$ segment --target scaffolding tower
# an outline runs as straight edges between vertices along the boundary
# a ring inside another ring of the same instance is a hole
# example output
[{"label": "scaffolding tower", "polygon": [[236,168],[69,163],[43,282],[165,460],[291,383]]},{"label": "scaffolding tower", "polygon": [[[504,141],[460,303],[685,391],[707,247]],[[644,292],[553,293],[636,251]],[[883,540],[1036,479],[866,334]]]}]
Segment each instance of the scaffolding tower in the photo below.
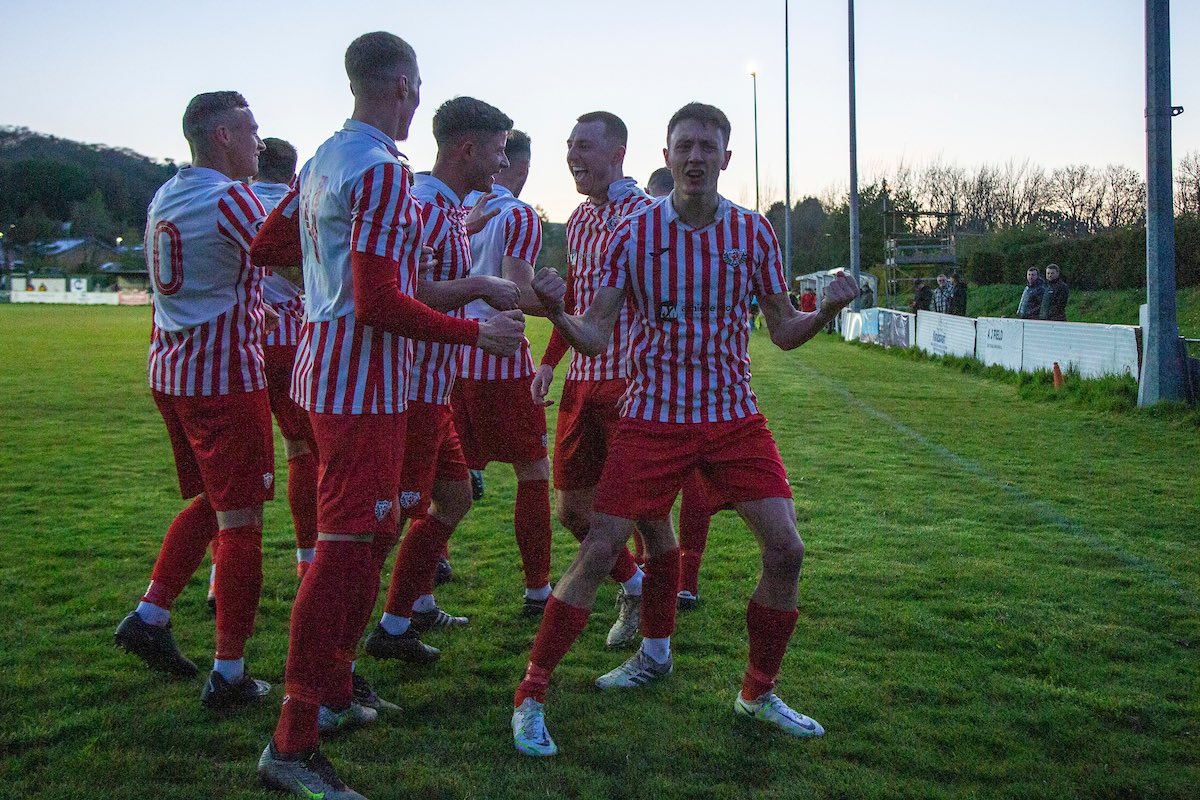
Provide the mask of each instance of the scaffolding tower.
[{"label": "scaffolding tower", "polygon": [[[922,278],[929,282],[939,273],[957,268],[956,241],[959,214],[953,201],[948,212],[897,209],[892,202],[886,181],[883,187],[885,230],[886,307],[900,309],[901,298],[910,297],[917,281]],[[907,305],[909,300],[902,301]]]}]

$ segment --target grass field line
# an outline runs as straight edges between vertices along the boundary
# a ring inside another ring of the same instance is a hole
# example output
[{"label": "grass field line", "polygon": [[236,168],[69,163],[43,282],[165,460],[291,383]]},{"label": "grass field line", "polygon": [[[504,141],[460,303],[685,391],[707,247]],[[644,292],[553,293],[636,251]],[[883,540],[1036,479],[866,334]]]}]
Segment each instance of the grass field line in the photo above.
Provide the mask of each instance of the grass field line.
[{"label": "grass field line", "polygon": [[1033,510],[1047,523],[1093,548],[1115,558],[1162,588],[1175,592],[1184,603],[1194,611],[1200,611],[1200,598],[1173,578],[1155,562],[1130,553],[1096,535],[1051,503],[1033,496],[972,460],[956,453],[854,395],[848,388],[833,378],[806,364],[797,362],[797,368],[824,385],[844,400],[848,405],[889,426],[900,434],[927,449],[992,487],[1000,489],[1017,503]]}]

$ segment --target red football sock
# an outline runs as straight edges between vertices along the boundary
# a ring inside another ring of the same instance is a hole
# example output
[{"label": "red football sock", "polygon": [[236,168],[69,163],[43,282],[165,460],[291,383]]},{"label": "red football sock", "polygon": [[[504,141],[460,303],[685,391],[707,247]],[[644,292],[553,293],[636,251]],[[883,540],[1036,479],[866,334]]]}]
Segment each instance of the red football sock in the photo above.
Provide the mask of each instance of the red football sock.
[{"label": "red football sock", "polygon": [[222,530],[218,533],[217,565],[215,590],[217,599],[216,638],[216,659],[236,659],[242,657],[245,643],[252,635],[262,587],[262,528],[258,524]]},{"label": "red football sock", "polygon": [[772,690],[790,639],[796,626],[799,615],[798,609],[780,610],[765,607],[750,599],[746,619],[749,636],[749,663],[741,690],[742,698],[752,701]]},{"label": "red football sock", "polygon": [[273,740],[278,754],[292,756],[316,749],[319,744],[318,721],[319,705],[302,701],[295,697],[285,695]]},{"label": "red football sock", "polygon": [[662,638],[671,636],[674,630],[676,614],[676,599],[679,576],[679,549],[675,548],[667,552],[649,557],[643,582],[642,605],[640,628],[642,635],[647,638]]},{"label": "red football sock", "polygon": [[712,516],[695,481],[686,481],[682,493],[679,518],[680,534],[681,566],[679,590],[685,590],[694,594],[698,594],[698,573],[707,541]]},{"label": "red football sock", "polygon": [[323,703],[332,708],[344,708],[352,700],[352,666],[359,642],[371,618],[380,589],[382,567],[386,561],[398,537],[398,533],[384,534],[376,533],[364,564],[357,564],[352,580],[356,589],[350,599],[342,632],[336,642],[335,674],[331,681],[331,692]]},{"label": "red football sock", "polygon": [[[639,567],[634,559],[633,555],[626,545],[621,551],[613,568],[610,572],[610,576],[618,583],[623,583],[633,577]],[[579,530],[569,529],[578,541],[582,543],[587,535],[588,529]]]},{"label": "red football sock", "polygon": [[142,600],[168,610],[203,561],[205,553],[218,529],[215,512],[202,494],[178,514],[169,527],[152,573],[152,581]]},{"label": "red football sock", "polygon": [[397,553],[384,611],[390,614],[401,617],[411,617],[413,602],[422,594],[432,594],[439,555],[454,530],[432,516],[426,515],[412,521]]},{"label": "red football sock", "polygon": [[[354,656],[353,650],[346,654],[341,646],[352,609],[373,567],[371,544],[362,542],[328,542],[318,540],[314,562],[300,585],[292,611],[289,647],[285,673],[285,692],[291,699],[315,706],[333,703],[339,708],[349,701],[350,664]],[[315,714],[312,719],[311,743],[301,747],[294,743],[309,736],[307,731],[297,734],[282,730],[285,721],[282,716],[277,736],[290,737],[287,744],[277,738],[277,745],[289,752],[297,752],[315,747],[317,734]]]},{"label": "red football sock", "polygon": [[532,697],[539,702],[544,702],[551,674],[585,627],[591,610],[570,605],[551,595],[548,601],[532,650],[526,673],[517,690],[514,699],[514,707],[519,707],[527,697]]},{"label": "red football sock", "polygon": [[549,484],[547,480],[518,481],[514,517],[517,544],[523,563],[526,589],[542,589],[549,583],[551,531],[549,495]]},{"label": "red football sock", "polygon": [[296,545],[298,549],[310,549],[316,546],[317,532],[317,459],[313,453],[305,453],[288,460],[288,478],[287,493],[295,531]]}]

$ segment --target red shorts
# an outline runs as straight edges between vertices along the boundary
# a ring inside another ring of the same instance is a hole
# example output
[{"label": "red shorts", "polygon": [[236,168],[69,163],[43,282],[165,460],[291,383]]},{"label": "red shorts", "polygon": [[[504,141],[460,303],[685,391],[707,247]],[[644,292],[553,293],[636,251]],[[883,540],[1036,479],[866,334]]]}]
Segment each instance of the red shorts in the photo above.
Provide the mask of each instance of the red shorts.
[{"label": "red shorts", "polygon": [[313,444],[313,434],[307,411],[298,405],[290,396],[292,368],[296,352],[296,346],[264,346],[265,374],[271,409],[283,437],[291,441],[301,440]]},{"label": "red shorts", "polygon": [[547,429],[545,409],[534,403],[530,391],[532,377],[489,381],[457,378],[452,391],[453,423],[460,439],[469,469],[482,469],[491,461],[513,464],[537,461],[547,456]]},{"label": "red shorts", "polygon": [[685,478],[682,488],[682,497],[689,502],[694,502],[710,517],[720,511],[733,509],[733,502],[729,500],[719,486],[700,469],[696,469]]},{"label": "red shorts", "polygon": [[557,421],[555,452],[553,470],[555,488],[566,491],[590,488],[598,483],[620,416],[620,402],[628,384],[623,378],[599,381],[568,380],[564,383]]},{"label": "red shorts", "polygon": [[406,414],[329,414],[312,412],[310,417],[317,445],[319,469],[318,476],[317,525],[319,533],[342,534],[395,534],[398,521],[398,494],[406,434]]},{"label": "red shorts", "polygon": [[621,419],[595,495],[594,511],[629,519],[666,519],[685,479],[692,470],[699,470],[726,503],[747,502],[767,498],[792,496],[782,461],[763,415],[757,414],[744,419],[712,423],[687,424],[654,422],[627,418]]},{"label": "red shorts", "polygon": [[408,418],[404,458],[399,488],[400,513],[409,518],[421,516],[429,510],[434,483],[442,482],[464,482],[469,480],[468,467],[453,423],[451,406],[410,400],[407,413]]},{"label": "red shorts", "polygon": [[259,390],[214,396],[179,396],[151,391],[169,433],[182,497],[187,499],[205,492],[215,511],[230,511],[254,507],[274,497],[274,446],[267,393]]}]

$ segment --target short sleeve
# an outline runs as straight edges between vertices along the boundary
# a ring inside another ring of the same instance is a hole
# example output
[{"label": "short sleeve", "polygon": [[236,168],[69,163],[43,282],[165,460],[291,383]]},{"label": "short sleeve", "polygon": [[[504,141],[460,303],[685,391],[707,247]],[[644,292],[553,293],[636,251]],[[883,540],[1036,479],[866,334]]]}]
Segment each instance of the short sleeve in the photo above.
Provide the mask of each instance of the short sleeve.
[{"label": "short sleeve", "polygon": [[504,255],[522,260],[531,265],[535,265],[541,246],[541,228],[540,219],[531,207],[521,204],[508,212],[505,223]]},{"label": "short sleeve", "polygon": [[756,294],[765,296],[787,292],[787,288],[779,245],[774,230],[765,217],[756,215],[755,245],[754,250],[756,259],[752,276]]},{"label": "short sleeve", "polygon": [[631,239],[630,230],[630,223],[626,221],[619,225],[608,239],[598,273],[599,286],[603,287],[624,289],[627,283],[628,253]]},{"label": "short sleeve", "polygon": [[260,201],[244,183],[238,182],[231,186],[223,197],[218,202],[219,217],[218,222],[218,231],[245,252],[249,253],[251,245],[266,216]]},{"label": "short sleeve", "polygon": [[400,163],[383,162],[372,167],[361,175],[352,193],[352,213],[351,242],[353,251],[390,259],[399,262],[405,255],[405,250],[414,250],[413,244],[423,240],[421,233],[420,210],[410,193],[407,172]]}]

